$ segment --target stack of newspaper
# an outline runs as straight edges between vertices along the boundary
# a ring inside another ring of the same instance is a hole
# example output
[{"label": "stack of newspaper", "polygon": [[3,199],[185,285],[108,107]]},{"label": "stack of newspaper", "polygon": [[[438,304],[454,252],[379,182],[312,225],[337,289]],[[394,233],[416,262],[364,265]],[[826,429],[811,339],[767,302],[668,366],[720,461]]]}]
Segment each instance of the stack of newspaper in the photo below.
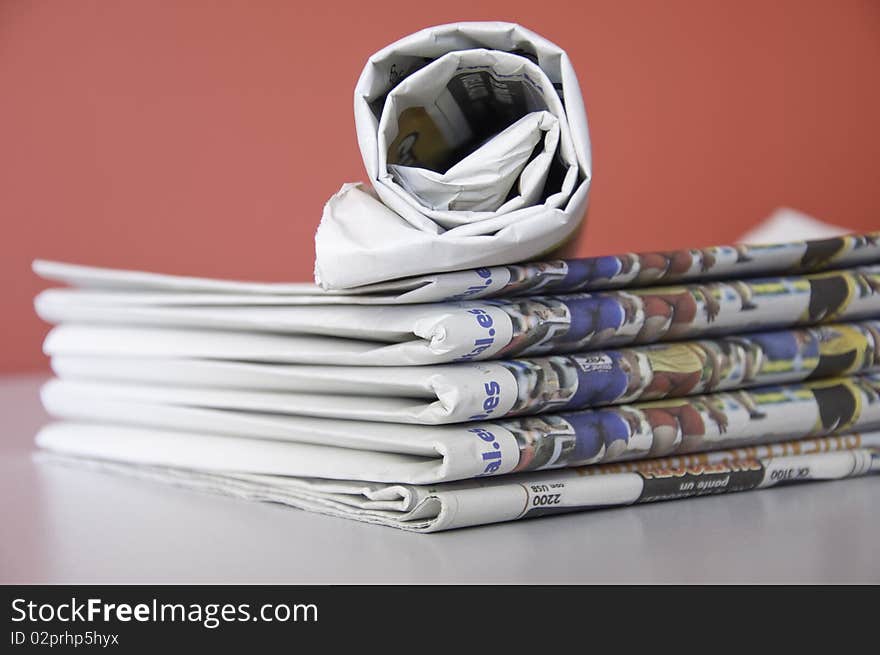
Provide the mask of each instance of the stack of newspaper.
[{"label": "stack of newspaper", "polygon": [[[482,23],[442,26],[411,36],[373,56],[357,88],[359,137],[376,195],[349,184],[328,204],[317,238],[319,285],[234,282],[36,261],[37,274],[68,286],[42,292],[35,303],[40,317],[55,325],[43,345],[57,377],[43,388],[43,404],[56,420],[36,437],[50,459],[424,532],[600,507],[761,488],[788,482],[856,476],[880,469],[880,233],[758,246],[731,246],[519,263],[571,234],[580,220],[589,184],[589,148],[580,97],[568,60],[554,45],[515,25]],[[419,85],[439,82],[449,94],[427,100]],[[453,163],[428,165],[442,143]],[[463,136],[452,115],[474,134]]]},{"label": "stack of newspaper", "polygon": [[[761,487],[787,481],[857,475],[877,467],[880,423],[880,235],[858,235],[804,243],[713,248],[504,266],[407,280],[370,293],[342,295],[302,286],[224,282],[37,262],[36,271],[75,288],[46,290],[37,299],[38,313],[56,326],[44,343],[58,377],[43,388],[44,406],[61,421],[42,430],[37,441],[52,452],[91,458],[105,468],[128,464],[132,473],[424,531],[583,508]],[[675,286],[631,286],[674,280]]]}]

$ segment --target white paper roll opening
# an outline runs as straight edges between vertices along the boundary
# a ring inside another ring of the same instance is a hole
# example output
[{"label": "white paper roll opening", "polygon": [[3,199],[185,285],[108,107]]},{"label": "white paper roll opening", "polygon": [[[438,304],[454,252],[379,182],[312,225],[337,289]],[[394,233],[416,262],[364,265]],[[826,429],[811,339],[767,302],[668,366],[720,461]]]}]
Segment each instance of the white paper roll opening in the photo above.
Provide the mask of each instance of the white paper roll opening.
[{"label": "white paper roll opening", "polygon": [[591,174],[590,143],[584,106],[576,75],[564,50],[519,25],[494,22],[452,24],[425,29],[384,48],[370,58],[355,89],[355,116],[359,145],[372,187],[348,183],[327,202],[316,236],[316,281],[327,289],[349,288],[410,276],[504,264],[531,259],[555,249],[576,230],[586,210]]}]

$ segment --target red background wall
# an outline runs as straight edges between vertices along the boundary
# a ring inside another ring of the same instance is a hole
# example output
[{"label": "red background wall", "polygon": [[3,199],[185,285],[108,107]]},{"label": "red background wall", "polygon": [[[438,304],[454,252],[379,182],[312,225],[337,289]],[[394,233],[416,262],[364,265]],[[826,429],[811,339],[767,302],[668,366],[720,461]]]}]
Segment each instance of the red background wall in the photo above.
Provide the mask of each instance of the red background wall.
[{"label": "red background wall", "polygon": [[313,261],[312,236],[324,201],[342,182],[363,178],[352,120],[352,89],[365,57],[386,43],[426,25],[465,19],[505,19],[522,23],[566,47],[579,73],[591,124],[596,172],[589,221],[579,244],[579,254],[728,242],[781,204],[854,228],[880,228],[880,3],[873,1],[667,1],[510,0],[355,3],[238,2],[79,1],[0,0],[0,280],[3,296],[0,372],[44,367],[38,344],[47,328],[31,313],[31,297],[44,285],[28,272],[34,257],[170,272],[271,280],[309,280]]}]

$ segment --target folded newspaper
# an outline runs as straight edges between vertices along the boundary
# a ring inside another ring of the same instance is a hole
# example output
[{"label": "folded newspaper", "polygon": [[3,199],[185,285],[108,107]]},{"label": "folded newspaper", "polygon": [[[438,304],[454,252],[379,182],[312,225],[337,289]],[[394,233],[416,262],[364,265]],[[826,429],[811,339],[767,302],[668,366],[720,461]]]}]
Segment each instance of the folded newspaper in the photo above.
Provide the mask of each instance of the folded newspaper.
[{"label": "folded newspaper", "polygon": [[880,264],[797,276],[789,276],[552,296],[395,306],[215,305],[209,300],[193,302],[172,293],[126,293],[71,289],[49,289],[36,298],[37,313],[49,323],[63,323],[188,328],[192,339],[210,342],[236,338],[227,331],[267,333],[276,344],[285,334],[286,363],[354,365],[415,365],[472,361],[530,355],[578,352],[602,347],[699,337],[880,316]]},{"label": "folded newspaper", "polygon": [[643,400],[658,399],[880,370],[880,320],[803,329],[756,333],[713,340],[689,341],[568,355],[417,367],[322,366],[292,365],[248,361],[253,355],[230,348],[218,349],[212,358],[200,357],[182,339],[165,339],[154,345],[169,347],[159,353],[145,336],[149,330],[123,337],[123,345],[131,344],[122,357],[104,328],[58,327],[49,336],[45,348],[57,377],[67,380],[118,382],[158,386],[167,401],[284,414],[422,424],[440,424],[580,409]]},{"label": "folded newspaper", "polygon": [[[46,291],[36,301],[41,316],[60,323],[47,337],[45,348],[59,377],[42,390],[45,408],[60,421],[40,431],[38,445],[65,458],[95,460],[97,466],[255,498],[280,499],[293,505],[426,531],[541,514],[537,509],[515,513],[494,506],[494,493],[520,497],[533,481],[536,489],[568,479],[547,476],[548,469],[593,466],[858,431],[880,430],[877,267],[870,256],[850,267],[789,276],[704,281],[695,276],[677,287],[620,288],[603,292],[427,304],[287,304],[281,296],[250,289],[233,303],[226,288],[190,290],[189,281],[164,277],[158,289],[138,282],[151,274],[123,273],[120,285],[114,271],[79,269],[66,280],[84,288]],[[449,335],[450,317],[461,316],[480,328],[465,337],[464,344],[511,318],[541,307],[561,308],[569,328],[541,333],[542,322],[519,320],[502,349],[451,359],[455,363],[421,366],[396,352],[417,340],[396,333],[416,321],[438,317]],[[583,484],[612,494],[588,500],[571,492],[559,509],[634,502],[663,494],[642,495],[638,472],[615,470],[614,476]],[[616,329],[576,328],[589,303],[622,308],[632,298],[636,312]],[[850,462],[831,478],[874,471],[871,439],[857,449],[821,462]],[[381,516],[358,509],[405,487],[410,510]],[[835,252],[870,253],[872,241],[859,235],[833,240]],[[615,497],[612,480],[626,480],[629,496]],[[427,485],[459,485],[438,496]],[[802,271],[838,264],[827,257]],[[826,478],[830,473],[801,473],[798,479]],[[809,251],[811,242],[778,248]],[[470,508],[447,520],[452,505]],[[500,360],[506,352],[538,355]],[[582,338],[573,345],[565,340],[576,329]],[[701,339],[654,343],[691,335]],[[274,319],[249,314],[268,310]],[[782,481],[771,476],[758,487]]]},{"label": "folded newspaper", "polygon": [[767,488],[810,481],[837,480],[880,472],[880,433],[867,433],[783,443],[613,465],[606,465],[479,479],[435,485],[410,485],[336,481],[285,476],[229,474],[187,469],[125,464],[105,459],[84,460],[56,454],[41,454],[43,460],[123,474],[133,477],[254,501],[271,502],[340,517],[424,533],[578,511]]},{"label": "folded newspaper", "polygon": [[143,385],[64,380],[49,381],[42,390],[43,404],[53,417],[66,421],[46,427],[37,438],[40,446],[68,454],[190,469],[420,484],[684,453],[854,431],[880,429],[880,373],[752,389],[499,420],[483,419],[444,427],[292,416],[256,404],[239,409],[216,391]]},{"label": "folded newspaper", "polygon": [[[880,232],[766,244],[744,244],[669,251],[633,253],[517,264],[426,275],[339,291],[325,290],[312,284],[295,282],[273,283],[236,281],[180,276],[138,271],[108,269],[42,260],[34,261],[34,271],[43,278],[80,288],[109,291],[176,292],[181,302],[220,305],[412,304],[554,293],[559,294],[699,281],[802,273],[880,263]],[[804,218],[799,215],[786,221],[783,234],[797,234]],[[777,212],[768,222],[790,215]]]},{"label": "folded newspaper", "polygon": [[[57,377],[42,389],[43,405],[56,420],[37,435],[42,458],[424,532],[570,511],[863,475],[880,469],[880,234],[822,234],[822,238],[765,245],[736,245],[570,259],[550,254],[574,235],[586,210],[591,177],[590,141],[579,84],[564,50],[526,29],[507,23],[461,23],[422,30],[371,56],[354,92],[357,135],[371,187],[347,183],[327,204],[316,234],[316,284],[230,281],[36,261],[36,273],[68,287],[43,291],[34,302],[39,315],[54,326],[43,344]],[[784,233],[809,236],[787,222]]]}]

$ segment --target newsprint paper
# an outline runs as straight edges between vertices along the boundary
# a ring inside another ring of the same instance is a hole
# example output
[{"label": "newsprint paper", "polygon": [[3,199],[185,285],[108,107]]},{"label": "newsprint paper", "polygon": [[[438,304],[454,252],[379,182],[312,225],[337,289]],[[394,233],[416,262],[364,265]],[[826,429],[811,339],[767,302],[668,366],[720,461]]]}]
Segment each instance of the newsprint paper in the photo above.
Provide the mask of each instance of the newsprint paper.
[{"label": "newsprint paper", "polygon": [[768,245],[735,245],[564,259],[560,247],[572,241],[585,215],[593,173],[585,101],[566,51],[533,32],[510,23],[480,22],[436,26],[402,38],[369,57],[354,92],[355,124],[368,184],[346,183],[326,204],[316,235],[315,284],[230,281],[36,261],[35,273],[67,287],[48,289],[35,298],[36,313],[53,326],[43,344],[56,376],[42,387],[42,402],[54,421],[36,435],[41,458],[423,532],[582,510],[865,475],[880,469],[880,233],[847,234]]},{"label": "newsprint paper", "polygon": [[802,241],[752,245],[745,244],[654,252],[631,253],[574,259],[542,261],[426,275],[339,291],[325,290],[313,284],[293,282],[270,283],[223,280],[94,267],[42,260],[34,261],[34,271],[43,278],[80,288],[106,291],[175,292],[180,303],[224,305],[412,304],[542,294],[559,294],[721,279],[805,273],[880,263],[880,233],[865,233]]},{"label": "newsprint paper", "polygon": [[[688,341],[554,356],[414,367],[326,366],[247,362],[248,355],[231,349],[220,357],[173,356],[183,351],[167,348],[158,356],[149,341],[132,334],[126,356],[120,356],[114,340],[102,337],[104,328],[61,326],[49,335],[45,348],[57,377],[66,380],[117,382],[154,387],[168,401],[223,408],[308,416],[370,420],[431,425],[581,409],[644,400],[652,400],[880,370],[880,321],[868,321],[808,328],[755,333],[709,340]],[[170,338],[165,344],[179,348],[186,344]]]},{"label": "newsprint paper", "polygon": [[41,452],[40,459],[110,472],[253,501],[272,502],[335,516],[425,533],[561,513],[732,492],[767,489],[778,485],[824,480],[835,480],[880,472],[880,433],[871,432],[648,460],[637,462],[522,474],[432,485],[389,484],[261,475],[229,474],[155,466],[135,466],[108,460],[88,460]]},{"label": "newsprint paper", "polygon": [[43,405],[59,422],[44,428],[36,439],[40,447],[68,454],[137,463],[204,470],[422,484],[671,455],[850,432],[880,429],[880,374],[871,374],[604,407],[588,410],[437,426],[290,416],[281,413],[227,408],[220,398],[195,390],[54,379],[43,387]]},{"label": "newsprint paper", "polygon": [[880,265],[811,274],[550,296],[411,305],[267,306],[213,304],[209,301],[190,302],[170,293],[124,293],[75,289],[48,289],[36,298],[36,311],[46,322],[57,323],[173,328],[170,338],[187,338],[222,351],[241,332],[253,333],[247,341],[284,351],[283,363],[379,366],[435,364],[584,351],[598,348],[880,317]]},{"label": "newsprint paper", "polygon": [[327,204],[315,238],[315,281],[328,288],[346,288],[421,274],[524,261],[556,248],[575,232],[585,213],[591,176],[591,157],[586,115],[577,78],[567,54],[556,45],[517,24],[481,22],[446,25],[425,29],[390,45],[371,56],[355,88],[355,120],[359,145],[371,187],[347,183]]}]

